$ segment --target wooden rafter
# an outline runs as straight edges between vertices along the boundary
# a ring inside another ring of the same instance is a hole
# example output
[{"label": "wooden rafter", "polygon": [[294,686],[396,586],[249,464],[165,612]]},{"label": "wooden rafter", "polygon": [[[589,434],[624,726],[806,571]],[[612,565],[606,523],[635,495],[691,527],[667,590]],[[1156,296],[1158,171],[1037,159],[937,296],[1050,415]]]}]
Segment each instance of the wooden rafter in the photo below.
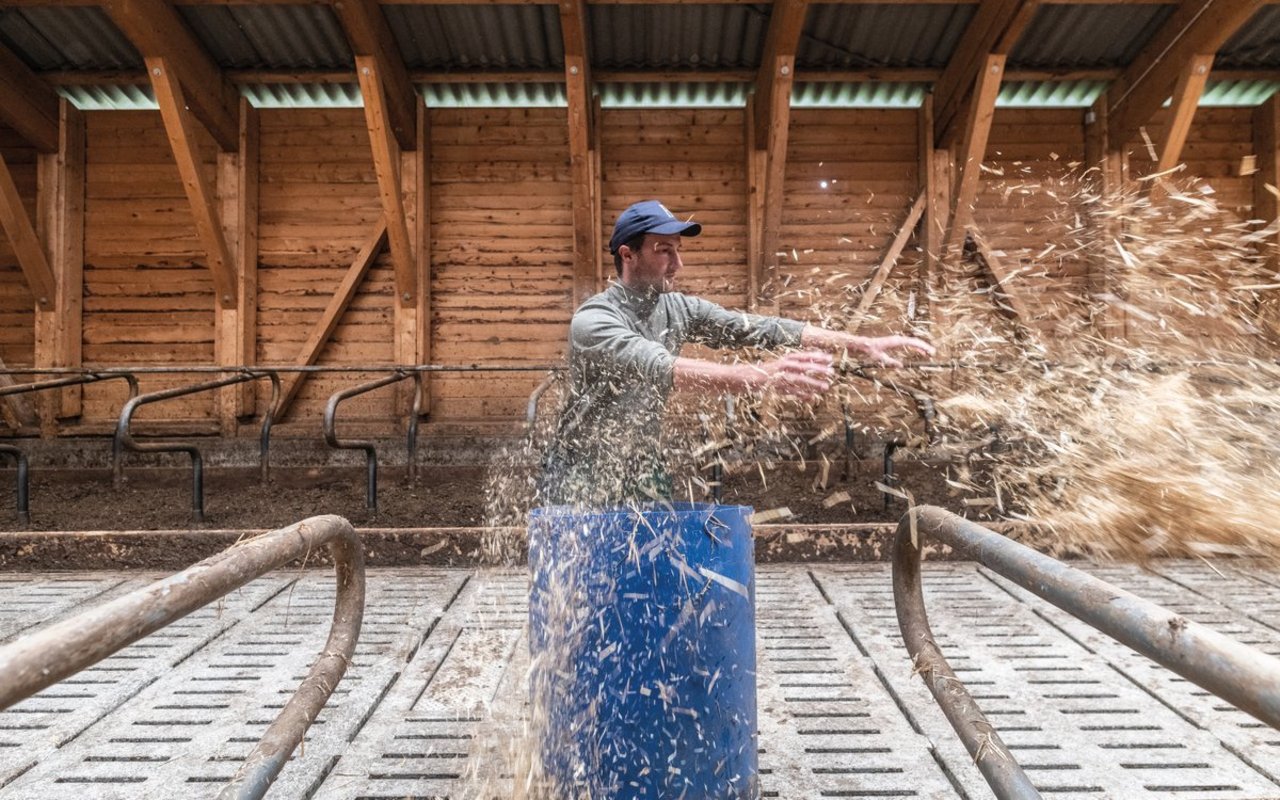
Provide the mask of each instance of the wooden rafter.
[{"label": "wooden rafter", "polygon": [[1252,17],[1263,4],[1263,0],[1184,0],[1167,21],[1112,85],[1109,90],[1111,106],[1108,110],[1111,141],[1117,145],[1130,141],[1141,126],[1145,125],[1170,96],[1186,65],[1197,56],[1214,54],[1232,35]]},{"label": "wooden rafter", "polygon": [[411,306],[416,302],[417,284],[412,243],[408,229],[401,180],[401,151],[389,123],[389,108],[383,91],[384,83],[380,78],[376,59],[369,56],[356,56],[357,66],[379,190],[395,274],[396,293],[400,306]]},{"label": "wooden rafter", "polygon": [[396,140],[403,150],[412,151],[416,146],[415,126],[417,121],[416,106],[419,100],[384,14],[374,0],[334,0],[333,7],[341,22],[359,64],[359,58],[372,58],[385,93],[386,117]]},{"label": "wooden rafter", "polygon": [[[190,112],[182,85],[172,72],[166,59],[153,57],[145,59],[169,141],[192,212],[198,236],[205,251],[219,305],[224,308],[235,308],[237,295],[237,280],[235,264],[225,238],[213,189],[205,173],[196,140],[195,122]],[[237,149],[240,135],[237,130]]]},{"label": "wooden rafter", "polygon": [[849,329],[849,333],[856,333],[861,327],[866,318],[867,313],[877,298],[894,266],[895,266],[909,239],[921,220],[928,198],[926,192],[921,192],[913,204],[862,296],[853,316],[854,320]]},{"label": "wooden rafter", "polygon": [[38,307],[49,308],[55,295],[55,279],[43,246],[37,234],[31,218],[28,214],[6,161],[0,155],[0,223],[9,238],[28,287]]},{"label": "wooden rafter", "polygon": [[185,99],[195,117],[210,133],[221,149],[228,152],[235,152],[239,145],[239,94],[171,6],[162,0],[104,0],[101,4],[113,21],[146,58],[162,58],[172,72],[170,80],[180,82]]},{"label": "wooden rafter", "polygon": [[[295,366],[309,366],[315,364],[356,294],[368,271],[387,243],[387,228],[385,219],[379,218],[373,233],[356,256],[294,361]],[[283,379],[282,394],[277,411],[277,419],[283,419],[306,379],[307,373],[295,373]]]},{"label": "wooden rafter", "polygon": [[55,91],[27,67],[25,63],[6,48],[0,45],[0,121],[12,128],[24,139],[39,150],[48,153],[57,151],[59,146],[59,100]]},{"label": "wooden rafter", "polygon": [[565,79],[568,109],[567,118],[570,162],[574,240],[574,303],[579,304],[597,291],[599,250],[595,211],[598,192],[594,153],[595,133],[594,106],[589,51],[585,0],[560,0],[559,9],[565,56]]},{"label": "wooden rafter", "polygon": [[1034,330],[1030,325],[1032,318],[1030,311],[1018,293],[1011,285],[1014,274],[1007,269],[976,228],[971,226],[966,229],[966,235],[973,245],[976,257],[986,270],[992,285],[992,296],[998,307],[1004,310],[1018,322],[1025,331],[1034,335]]},{"label": "wooden rafter", "polygon": [[934,138],[937,147],[948,147],[953,144],[959,132],[958,122],[964,118],[964,108],[972,102],[972,89],[978,84],[977,79],[988,64],[990,56],[1007,56],[1031,20],[1038,6],[1038,0],[983,0],[943,73],[938,79],[934,89]]},{"label": "wooden rafter", "polygon": [[984,58],[982,67],[975,79],[975,85],[965,119],[962,142],[957,156],[955,169],[957,173],[948,224],[948,233],[944,241],[944,252],[963,238],[963,233],[969,226],[980,185],[981,163],[984,158],[1006,57],[1002,55],[989,55]]},{"label": "wooden rafter", "polygon": [[752,285],[759,291],[774,275],[781,234],[782,211],[790,114],[790,100],[795,72],[795,56],[808,8],[808,0],[776,0],[771,13],[761,65],[756,76],[751,139],[756,149],[764,152],[762,163],[758,163],[757,188],[763,197],[760,218],[759,251],[751,254],[750,272]]},{"label": "wooden rafter", "polygon": [[1162,173],[1171,170],[1180,163],[1182,153],[1200,97],[1203,93],[1213,61],[1213,55],[1197,55],[1183,66],[1172,95],[1169,119],[1161,139],[1157,172]]}]

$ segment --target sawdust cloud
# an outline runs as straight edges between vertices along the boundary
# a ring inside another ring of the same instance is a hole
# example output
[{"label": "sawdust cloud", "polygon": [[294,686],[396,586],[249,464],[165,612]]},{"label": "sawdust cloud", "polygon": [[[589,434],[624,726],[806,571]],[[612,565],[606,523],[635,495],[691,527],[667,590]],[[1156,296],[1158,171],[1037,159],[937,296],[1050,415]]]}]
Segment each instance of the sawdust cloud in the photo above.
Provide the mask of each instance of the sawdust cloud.
[{"label": "sawdust cloud", "polygon": [[[772,466],[789,459],[814,473],[814,492],[832,492],[822,444],[839,444],[848,425],[868,436],[895,440],[945,471],[953,494],[944,505],[971,518],[1030,522],[1038,545],[1052,552],[1142,562],[1159,557],[1251,556],[1280,561],[1280,437],[1280,369],[1275,361],[1280,277],[1268,264],[1277,234],[1275,222],[1243,219],[1221,206],[1208,184],[1167,175],[1153,197],[1147,181],[1123,193],[1100,194],[1094,172],[1068,172],[1056,178],[1009,176],[1002,197],[1009,207],[1028,197],[1053,209],[1033,224],[1053,233],[1038,252],[992,250],[1004,273],[1000,284],[972,248],[956,249],[927,282],[909,253],[864,321],[855,311],[867,284],[818,264],[807,279],[778,287],[780,304],[823,326],[849,330],[862,325],[923,335],[940,349],[934,363],[890,371],[847,362],[826,400],[814,409],[772,396],[738,398],[728,410],[721,399],[687,398],[672,416],[663,451],[675,466],[677,499],[705,500],[717,476],[755,471],[765,482]],[[490,528],[482,554],[493,563],[515,564],[524,556],[523,525],[535,502],[539,459],[553,431],[555,389],[525,439],[495,463],[486,486]],[[535,709],[482,748],[502,766],[475,778],[467,796],[537,797],[536,741],[546,727]],[[563,613],[573,615],[572,598],[563,597]]]}]

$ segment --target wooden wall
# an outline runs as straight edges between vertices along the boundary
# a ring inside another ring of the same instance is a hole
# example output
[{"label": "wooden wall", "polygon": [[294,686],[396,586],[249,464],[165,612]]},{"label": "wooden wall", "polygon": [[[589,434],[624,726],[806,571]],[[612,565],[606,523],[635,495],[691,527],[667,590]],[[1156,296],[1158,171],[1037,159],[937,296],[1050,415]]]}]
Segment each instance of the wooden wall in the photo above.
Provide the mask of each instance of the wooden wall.
[{"label": "wooden wall", "polygon": [[[567,124],[565,109],[439,109],[429,112],[428,228],[433,362],[548,365],[562,359],[572,307],[573,247]],[[213,364],[214,303],[212,282],[158,112],[95,112],[87,114],[87,142],[84,297],[84,361],[93,365]],[[257,358],[264,364],[290,364],[382,213],[362,110],[261,110]],[[780,309],[786,315],[820,322],[825,309],[853,305],[918,192],[917,112],[910,110],[796,110],[792,114],[781,233]],[[631,202],[654,197],[705,225],[704,236],[685,244],[683,288],[737,309],[747,304],[748,184],[743,109],[611,110],[599,115],[602,276],[613,277],[612,261],[604,250],[616,215]],[[1085,157],[1081,110],[998,109],[974,219],[1012,268],[1033,261],[1042,267],[1017,279],[1047,333],[1073,306],[1060,300],[1082,287],[1088,266],[1079,257],[1040,257],[1070,222],[1057,216],[1059,177]],[[1185,152],[1190,170],[1212,183],[1220,203],[1248,219],[1252,204],[1252,177],[1239,175],[1240,158],[1252,153],[1250,109],[1201,109]],[[332,366],[393,363],[394,275],[385,253],[373,266],[318,362]],[[517,420],[541,373],[443,374],[432,379],[432,419],[442,421]],[[32,301],[7,241],[0,237],[0,355],[10,367],[32,363]],[[865,331],[900,330],[920,251],[912,240]],[[320,375],[306,381],[291,415],[297,435],[317,436],[318,418],[330,393],[367,375]],[[114,385],[86,389],[84,417],[68,430],[106,429],[119,411],[124,388]],[[0,131],[0,147],[35,215],[35,156],[8,131]],[[212,394],[160,406],[152,415],[213,431],[217,421]],[[385,390],[351,402],[344,415],[393,430],[393,391]],[[202,153],[212,181],[215,157],[212,141],[202,141]],[[410,229],[418,224],[417,197],[405,193]],[[148,378],[147,389],[197,378]],[[1131,164],[1139,175],[1146,160],[1137,142]]]}]

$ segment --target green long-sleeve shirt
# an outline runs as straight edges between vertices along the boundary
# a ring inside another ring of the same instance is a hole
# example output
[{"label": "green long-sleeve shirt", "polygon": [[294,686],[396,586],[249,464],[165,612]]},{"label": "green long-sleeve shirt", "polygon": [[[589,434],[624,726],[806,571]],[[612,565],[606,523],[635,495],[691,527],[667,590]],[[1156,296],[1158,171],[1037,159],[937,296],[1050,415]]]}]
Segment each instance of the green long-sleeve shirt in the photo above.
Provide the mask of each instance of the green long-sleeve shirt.
[{"label": "green long-sleeve shirt", "polygon": [[707,300],[679,293],[640,293],[617,283],[582,304],[572,319],[569,341],[570,386],[552,445],[545,460],[540,502],[544,505],[572,504],[599,507],[670,496],[670,486],[660,445],[662,416],[673,384],[675,359],[686,342],[718,347],[752,347],[768,349],[799,345],[803,322],[729,311]]}]

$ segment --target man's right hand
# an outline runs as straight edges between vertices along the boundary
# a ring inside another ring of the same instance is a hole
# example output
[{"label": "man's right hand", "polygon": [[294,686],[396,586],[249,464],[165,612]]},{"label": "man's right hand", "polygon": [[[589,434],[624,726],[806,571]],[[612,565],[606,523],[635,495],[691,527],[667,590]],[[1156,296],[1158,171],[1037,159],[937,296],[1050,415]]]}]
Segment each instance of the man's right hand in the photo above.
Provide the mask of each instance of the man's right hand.
[{"label": "man's right hand", "polygon": [[761,363],[758,367],[766,376],[763,388],[774,389],[782,394],[810,402],[821,399],[829,389],[834,372],[832,355],[821,351],[805,351],[786,354],[777,360]]}]

